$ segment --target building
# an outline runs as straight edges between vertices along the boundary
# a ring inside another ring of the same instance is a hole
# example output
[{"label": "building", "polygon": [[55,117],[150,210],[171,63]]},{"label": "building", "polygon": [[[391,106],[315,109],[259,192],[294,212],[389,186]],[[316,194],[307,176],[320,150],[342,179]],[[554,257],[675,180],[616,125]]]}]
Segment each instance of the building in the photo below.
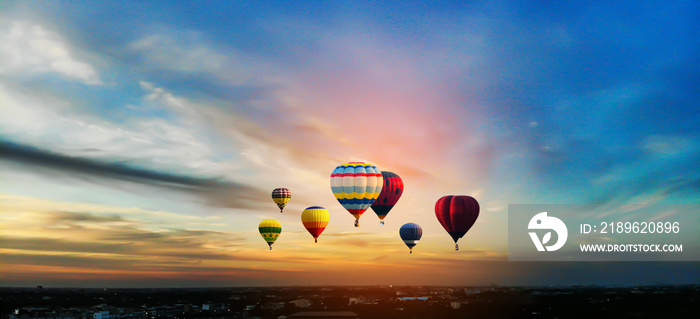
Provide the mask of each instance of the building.
[{"label": "building", "polygon": [[345,311],[303,311],[305,312],[300,312],[293,314],[288,317],[291,319],[359,319],[359,315],[353,312]]},{"label": "building", "polygon": [[109,311],[98,311],[100,312],[95,312],[93,315],[93,319],[109,319],[112,317],[109,315]]},{"label": "building", "polygon": [[311,301],[308,299],[299,299],[295,300],[289,301],[289,303],[293,304],[298,308],[307,308],[311,306]]}]

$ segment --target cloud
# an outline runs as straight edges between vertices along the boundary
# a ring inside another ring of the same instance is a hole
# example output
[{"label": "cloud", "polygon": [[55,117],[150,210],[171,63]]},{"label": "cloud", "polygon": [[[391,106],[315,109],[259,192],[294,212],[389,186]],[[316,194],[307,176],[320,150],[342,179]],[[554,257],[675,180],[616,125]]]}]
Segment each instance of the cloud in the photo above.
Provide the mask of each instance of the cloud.
[{"label": "cloud", "polygon": [[[228,264],[237,267],[265,267],[283,260],[287,265],[317,263],[317,258],[306,258],[281,252],[273,256],[260,255],[260,250],[247,248],[245,242],[249,239],[237,232],[193,228],[189,221],[181,221],[173,225],[163,221],[171,216],[153,215],[158,212],[142,212],[138,214],[128,214],[117,208],[113,208],[114,213],[95,207],[99,213],[62,211],[56,212],[37,205],[23,209],[10,203],[4,210],[15,212],[13,216],[1,219],[0,227],[1,233],[0,244],[2,259],[10,264],[28,263],[33,265],[86,267],[96,269],[120,269],[138,272],[148,271],[158,266],[164,271],[175,271],[176,267],[194,265],[202,271],[211,268],[226,268]],[[255,233],[257,239],[266,247],[260,237]],[[60,202],[52,206],[63,206]]]},{"label": "cloud", "polygon": [[133,254],[135,249],[128,244],[120,243],[109,243],[81,242],[62,239],[50,238],[28,238],[8,237],[2,236],[2,248],[4,249],[39,252],[37,251],[44,251],[54,253],[79,252],[86,253],[115,254],[121,254],[127,252]]},{"label": "cloud", "polygon": [[131,206],[124,206],[120,203],[115,206],[90,202],[80,202],[43,199],[34,197],[14,195],[6,193],[0,193],[0,210],[13,212],[13,214],[0,216],[0,221],[5,220],[14,223],[12,228],[18,230],[30,229],[43,222],[47,224],[76,225],[82,224],[76,220],[83,219],[90,221],[94,220],[104,224],[119,225],[132,225],[135,218],[149,224],[166,228],[184,224],[199,227],[216,227],[227,226],[220,216],[201,216],[158,210],[154,210]]},{"label": "cloud", "polygon": [[430,267],[439,267],[443,266],[447,267],[454,266],[458,266],[470,262],[476,262],[503,261],[507,259],[507,253],[502,253],[484,250],[470,250],[460,249],[459,256],[454,258],[431,256],[427,256],[431,253],[420,254],[427,257],[418,257],[421,259],[414,262],[418,265],[422,265]]},{"label": "cloud", "polygon": [[371,260],[374,262],[380,262],[388,258],[390,256],[388,255],[382,255],[377,257]]},{"label": "cloud", "polygon": [[237,279],[245,278],[251,274],[266,273],[275,273],[279,275],[300,272],[297,270],[280,268],[272,270],[231,266],[216,266],[206,265],[190,260],[173,258],[167,259],[146,258],[137,260],[109,258],[97,255],[82,256],[74,255],[35,255],[0,253],[6,264],[13,267],[6,272],[25,276],[32,273],[41,274],[43,278],[60,278],[64,280],[75,282],[74,274],[84,278],[103,279],[118,277],[130,281],[130,285],[139,285],[140,278],[147,277],[169,278],[182,282],[199,276],[220,279],[231,276]]},{"label": "cloud", "polygon": [[199,72],[206,72],[219,71],[228,58],[227,55],[221,54],[205,46],[198,43],[197,39],[203,35],[195,33],[190,33],[185,35],[181,39],[165,34],[153,34],[134,41],[128,46],[133,50],[139,52],[144,56],[144,64],[158,68],[169,69],[173,68],[180,71]]},{"label": "cloud", "polygon": [[[165,228],[157,223],[141,219],[140,215],[127,219],[120,215],[62,211],[58,212],[46,212],[36,211],[31,213],[32,223],[25,222],[29,213],[18,212],[19,220],[11,219],[4,220],[0,227],[9,231],[4,231],[0,239],[0,245],[8,258],[3,260],[35,258],[46,261],[55,258],[59,260],[71,259],[78,265],[90,265],[96,262],[95,267],[102,268],[99,264],[103,263],[111,269],[117,265],[128,268],[150,263],[163,264],[190,264],[205,261],[265,261],[250,254],[236,254],[232,249],[239,248],[244,239],[230,232],[182,228]],[[57,265],[52,262],[45,265]]]},{"label": "cloud", "polygon": [[375,235],[375,234],[367,232],[336,232],[338,233],[324,234],[324,237],[349,237],[366,236]]},{"label": "cloud", "polygon": [[[102,83],[94,67],[88,63],[75,59],[73,51],[57,32],[47,30],[44,26],[27,21],[13,21],[9,22],[0,20],[0,28],[7,31],[0,31],[0,43],[4,43],[0,49],[0,74],[49,74],[54,73],[70,79],[78,80],[86,84],[94,85]],[[9,28],[3,28],[9,24]]]},{"label": "cloud", "polygon": [[695,139],[676,137],[661,139],[654,135],[643,139],[642,144],[646,153],[632,159],[624,160],[623,158],[617,159],[613,168],[595,175],[596,179],[591,183],[596,187],[589,194],[593,204],[601,205],[606,204],[645,203],[663,202],[672,197],[675,203],[693,203],[695,198],[691,195],[699,193],[700,187],[700,156],[691,150],[696,148],[697,143]]},{"label": "cloud", "polygon": [[[455,114],[468,115],[444,90],[439,83],[416,75],[415,54],[392,47],[387,49],[392,44],[373,39],[369,45],[366,38],[353,37],[350,41],[337,40],[348,30],[336,27],[304,35],[321,49],[322,61],[308,60],[293,63],[258,52],[265,60],[254,59],[236,49],[224,48],[225,44],[211,42],[206,33],[158,28],[130,43],[130,51],[154,63],[142,63],[145,68],[162,68],[174,73],[152,81],[159,84],[142,83],[152,99],[162,105],[207,123],[221,134],[232,138],[246,160],[266,170],[288,165],[290,161],[307,174],[328,174],[316,168],[333,165],[350,157],[361,157],[420,180],[436,180],[447,176],[431,166],[449,156],[450,163],[458,161],[443,170],[468,170],[473,172],[468,180],[476,184],[488,176],[495,153],[487,138],[478,143],[464,142],[472,135]],[[183,103],[182,94],[216,97],[215,103]],[[216,93],[246,90],[252,86],[258,88],[254,94],[243,94],[237,97]],[[174,82],[168,79],[186,78],[193,81],[186,84]],[[362,115],[349,120],[346,109]],[[473,119],[469,129],[478,127],[478,119]],[[388,132],[393,134],[372,134],[377,131]],[[456,143],[461,152],[453,152]],[[377,73],[377,66],[387,70]]]},{"label": "cloud", "polygon": [[[639,176],[629,176],[616,183],[611,183],[596,193],[592,194],[591,203],[595,205],[607,205],[609,204],[618,205],[630,203],[664,203],[670,195],[679,194],[694,195],[700,193],[700,179],[697,172],[692,173],[696,176],[683,177],[669,176],[665,176],[666,170]],[[688,199],[692,204],[696,198],[689,197]],[[685,203],[676,201],[671,203]]]},{"label": "cloud", "polygon": [[98,223],[121,222],[126,221],[121,216],[117,215],[109,215],[105,216],[82,212],[76,212],[60,211],[52,214],[52,217],[55,222],[85,222]]},{"label": "cloud", "polygon": [[[196,118],[188,120],[177,114],[172,114],[171,110],[164,111],[144,101],[143,105],[125,107],[119,111],[132,110],[125,118],[118,119],[98,117],[89,109],[79,108],[80,103],[71,98],[41,91],[35,92],[14,84],[0,84],[0,102],[7,111],[0,119],[0,131],[5,139],[27,144],[74,156],[93,158],[111,158],[124,161],[135,161],[144,166],[213,175],[219,175],[232,171],[232,165],[213,159],[221,155],[214,146],[204,122],[198,122]],[[162,114],[155,115],[156,110]]]},{"label": "cloud", "polygon": [[[163,71],[172,72],[180,79],[190,79],[196,81],[205,81],[214,78],[206,87],[219,84],[230,89],[235,86],[268,83],[274,83],[275,69],[253,54],[248,54],[232,45],[224,45],[210,40],[206,34],[191,29],[187,30],[179,30],[161,25],[127,44],[125,48],[129,56],[139,59],[139,64],[156,74]],[[220,85],[219,89],[225,89]],[[166,77],[161,79],[167,81]]]},{"label": "cloud", "polygon": [[654,134],[646,137],[641,143],[640,147],[644,150],[658,156],[671,156],[686,155],[696,153],[700,147],[700,143],[690,138],[676,135],[658,135]]},{"label": "cloud", "polygon": [[162,187],[193,193],[206,198],[208,204],[217,206],[237,208],[247,208],[260,207],[259,198],[267,197],[267,193],[256,187],[244,184],[216,179],[201,178],[167,173],[152,170],[137,168],[117,162],[109,162],[91,159],[63,155],[20,144],[0,140],[0,152],[3,160],[31,167],[48,169],[53,173],[59,172],[73,176],[85,175],[90,177],[114,179],[153,186]]}]

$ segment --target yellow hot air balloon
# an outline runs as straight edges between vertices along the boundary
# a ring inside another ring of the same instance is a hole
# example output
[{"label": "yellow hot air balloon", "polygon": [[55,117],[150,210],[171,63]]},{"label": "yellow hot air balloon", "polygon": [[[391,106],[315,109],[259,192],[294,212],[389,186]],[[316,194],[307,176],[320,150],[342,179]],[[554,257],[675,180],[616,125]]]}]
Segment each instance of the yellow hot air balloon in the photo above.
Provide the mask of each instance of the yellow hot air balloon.
[{"label": "yellow hot air balloon", "polygon": [[280,222],[276,220],[271,219],[267,219],[260,222],[259,227],[259,231],[261,235],[268,244],[272,251],[272,245],[280,235],[282,228]]},{"label": "yellow hot air balloon", "polygon": [[376,166],[362,162],[352,162],[338,166],[333,172],[330,179],[331,188],[334,195],[341,205],[355,217],[355,227],[359,227],[359,219],[364,212],[373,204],[378,197],[382,189],[383,183],[382,173]]},{"label": "yellow hot air balloon", "polygon": [[313,237],[315,239],[315,243],[317,243],[317,239],[319,235],[323,232],[327,225],[329,221],[329,215],[328,211],[324,208],[319,206],[313,206],[307,208],[302,212],[301,219],[304,226],[307,230]]}]

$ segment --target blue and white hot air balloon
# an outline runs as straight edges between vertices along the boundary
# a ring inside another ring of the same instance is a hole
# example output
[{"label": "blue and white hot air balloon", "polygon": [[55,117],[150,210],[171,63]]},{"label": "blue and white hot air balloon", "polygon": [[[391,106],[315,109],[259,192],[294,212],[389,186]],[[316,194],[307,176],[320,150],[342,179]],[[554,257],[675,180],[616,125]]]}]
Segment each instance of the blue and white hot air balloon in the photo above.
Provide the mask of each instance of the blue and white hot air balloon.
[{"label": "blue and white hot air balloon", "polygon": [[382,173],[376,166],[362,162],[351,162],[349,163],[340,165],[333,170],[330,179],[331,190],[336,198],[343,207],[355,217],[355,227],[359,227],[359,219],[364,212],[372,205],[379,196],[382,189],[383,181]]},{"label": "blue and white hot air balloon", "polygon": [[402,225],[399,231],[400,237],[408,247],[412,254],[412,249],[418,242],[422,236],[422,228],[418,225],[414,223],[407,223]]}]

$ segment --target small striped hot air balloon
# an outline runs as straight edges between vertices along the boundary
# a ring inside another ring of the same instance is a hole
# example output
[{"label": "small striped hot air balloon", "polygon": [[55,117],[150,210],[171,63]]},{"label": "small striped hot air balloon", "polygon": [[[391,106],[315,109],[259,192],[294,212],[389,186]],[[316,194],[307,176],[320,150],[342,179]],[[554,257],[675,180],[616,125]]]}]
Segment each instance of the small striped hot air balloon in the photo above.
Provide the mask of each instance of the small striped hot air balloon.
[{"label": "small striped hot air balloon", "polygon": [[351,162],[339,166],[334,169],[330,178],[330,183],[333,194],[343,207],[355,217],[355,227],[359,227],[359,219],[364,212],[374,203],[382,189],[382,176],[381,172],[376,166],[362,162]]},{"label": "small striped hot air balloon", "polygon": [[279,221],[271,219],[267,219],[260,222],[259,227],[259,231],[261,235],[268,244],[272,251],[272,244],[276,241],[280,234],[282,229]]},{"label": "small striped hot air balloon", "polygon": [[325,208],[318,206],[307,207],[302,213],[301,216],[301,220],[304,226],[307,230],[313,237],[315,239],[315,243],[317,243],[317,239],[320,235],[325,229],[329,221],[329,213]]},{"label": "small striped hot air balloon", "polygon": [[450,195],[440,198],[435,205],[435,211],[437,219],[454,240],[455,244],[455,250],[460,250],[457,241],[465,235],[474,224],[479,215],[480,206],[474,197],[463,195]]},{"label": "small striped hot air balloon", "polygon": [[372,210],[376,213],[380,220],[380,225],[384,225],[384,219],[389,212],[394,206],[397,203],[403,192],[404,186],[402,179],[395,173],[387,171],[382,171],[381,173],[383,177],[383,186],[378,197],[371,206]]},{"label": "small striped hot air balloon", "polygon": [[412,249],[418,242],[422,236],[422,228],[418,225],[414,223],[407,223],[402,225],[399,232],[401,238],[408,247],[410,251],[409,253],[412,254]]},{"label": "small striped hot air balloon", "polygon": [[285,188],[277,188],[273,190],[272,194],[272,198],[273,200],[277,205],[280,209],[280,213],[282,213],[284,208],[289,201],[291,197],[291,193],[289,189]]}]

